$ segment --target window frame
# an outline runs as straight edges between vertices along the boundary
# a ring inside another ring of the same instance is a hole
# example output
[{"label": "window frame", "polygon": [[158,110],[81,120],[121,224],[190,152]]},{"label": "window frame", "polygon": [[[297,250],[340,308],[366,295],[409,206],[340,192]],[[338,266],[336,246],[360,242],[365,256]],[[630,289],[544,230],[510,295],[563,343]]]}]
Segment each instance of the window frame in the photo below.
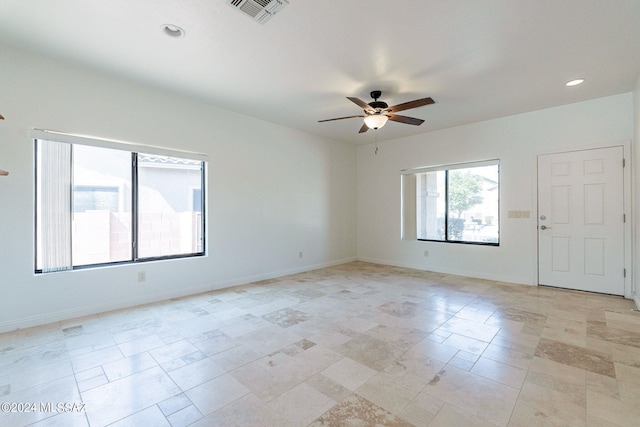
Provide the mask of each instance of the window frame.
[{"label": "window frame", "polygon": [[[132,143],[38,129],[33,129],[31,133],[34,149],[34,245],[34,273],[39,274],[49,273],[38,267],[38,206],[41,201],[38,196],[39,192],[38,183],[38,141],[45,141],[71,144],[71,156],[70,171],[72,179],[69,188],[71,200],[73,196],[74,186],[73,177],[73,145],[83,145],[130,152],[131,156],[130,168],[131,172],[131,259],[119,261],[78,265],[73,265],[73,257],[71,257],[71,267],[57,271],[70,271],[130,264],[176,259],[200,257],[207,255],[207,226],[206,203],[208,191],[206,186],[207,180],[207,154]],[[200,195],[201,217],[200,224],[202,241],[200,251],[185,253],[144,257],[138,256],[139,230],[139,212],[138,197],[139,193],[138,182],[138,154],[158,156],[164,156],[200,162]],[[72,204],[70,210],[70,215],[74,216],[74,209]],[[73,222],[70,231],[73,242]]]},{"label": "window frame", "polygon": [[[500,213],[501,209],[500,202],[500,159],[489,160],[434,166],[414,168],[401,171],[401,240],[410,241],[445,243],[484,246],[500,246]],[[455,170],[476,168],[474,167],[497,166],[498,177],[497,186],[497,223],[498,227],[497,238],[497,242],[470,241],[468,240],[451,240],[448,232],[449,216],[449,172]],[[445,183],[444,188],[445,192],[444,239],[438,239],[418,238],[417,233],[417,179],[418,175],[428,172],[444,172],[445,178]]]}]

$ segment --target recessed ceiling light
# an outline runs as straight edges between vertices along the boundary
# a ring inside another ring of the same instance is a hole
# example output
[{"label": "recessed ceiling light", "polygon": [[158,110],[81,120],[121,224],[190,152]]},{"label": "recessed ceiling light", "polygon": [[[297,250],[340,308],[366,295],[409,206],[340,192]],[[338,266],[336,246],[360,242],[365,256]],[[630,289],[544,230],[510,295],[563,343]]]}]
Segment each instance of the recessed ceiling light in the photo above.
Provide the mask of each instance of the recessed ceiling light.
[{"label": "recessed ceiling light", "polygon": [[575,79],[567,82],[565,85],[570,87],[571,86],[575,86],[580,84],[584,82],[586,80],[582,78],[578,78],[580,79]]},{"label": "recessed ceiling light", "polygon": [[164,24],[161,28],[164,33],[169,36],[175,38],[179,38],[184,37],[185,33],[185,31],[180,27],[176,25],[170,24]]}]

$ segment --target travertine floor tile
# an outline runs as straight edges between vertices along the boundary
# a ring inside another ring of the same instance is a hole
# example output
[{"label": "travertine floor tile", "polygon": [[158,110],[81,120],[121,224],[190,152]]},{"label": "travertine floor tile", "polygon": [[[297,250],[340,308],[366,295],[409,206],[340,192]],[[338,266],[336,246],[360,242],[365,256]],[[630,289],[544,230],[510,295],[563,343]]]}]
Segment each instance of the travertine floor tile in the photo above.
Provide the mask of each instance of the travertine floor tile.
[{"label": "travertine floor tile", "polygon": [[439,329],[459,335],[481,341],[490,342],[495,336],[499,332],[499,328],[470,320],[453,317],[442,324]]},{"label": "travertine floor tile", "polygon": [[587,391],[587,414],[609,422],[619,426],[625,426],[632,427],[637,426],[640,419],[640,407],[638,404],[637,399],[632,402],[623,401],[604,395],[595,392]]},{"label": "travertine floor tile", "polygon": [[618,389],[620,399],[630,402],[640,402],[640,368],[630,366],[620,363],[616,363],[615,366]]},{"label": "travertine floor tile", "polygon": [[377,371],[382,370],[396,359],[403,351],[389,343],[363,334],[361,334],[335,349],[335,351],[361,363]]},{"label": "travertine floor tile", "polygon": [[512,387],[518,389],[520,389],[526,377],[526,370],[510,366],[504,364],[487,358],[481,357],[476,362],[470,372]]},{"label": "travertine floor tile", "polygon": [[0,426],[124,426],[128,425],[201,426],[413,426],[640,426],[640,313],[631,310],[633,302],[620,298],[540,287],[525,286],[359,262],[355,262],[210,292],[0,334],[0,402],[35,403],[84,403],[84,411],[64,413],[52,411],[0,412]]},{"label": "travertine floor tile", "polygon": [[127,417],[110,425],[113,427],[137,427],[143,425],[147,426],[168,427],[172,427],[172,426],[159,409],[155,405],[148,408]]},{"label": "travertine floor tile", "polygon": [[[113,381],[142,371],[153,367],[157,365],[156,361],[147,353],[141,353],[102,365],[104,373],[109,381]],[[79,380],[78,375],[76,372],[76,379]]]},{"label": "travertine floor tile", "polygon": [[[8,412],[5,407],[0,414],[0,425],[10,425],[20,426],[25,425],[49,418],[57,414],[56,410],[58,402],[67,403],[82,403],[83,399],[78,391],[77,385],[73,376],[68,376],[28,388],[3,396],[0,401],[23,405],[27,404],[27,409],[9,408]],[[44,409],[41,404],[47,404],[51,403],[51,409]]]},{"label": "travertine floor tile", "polygon": [[401,413],[404,409],[420,392],[425,386],[427,381],[417,376],[406,375],[400,378],[396,375],[383,372],[376,375],[356,390],[356,394],[395,414]]},{"label": "travertine floor tile", "polygon": [[500,425],[506,425],[509,419],[519,393],[519,390],[468,372],[463,371],[447,364],[424,388],[423,392],[428,394],[458,408],[462,408],[469,413],[488,422],[494,422]]},{"label": "travertine floor tile", "polygon": [[226,374],[199,385],[189,390],[185,393],[197,408],[203,415],[207,415],[224,406],[242,397],[251,391],[230,375]]},{"label": "travertine floor tile", "polygon": [[323,375],[328,378],[350,390],[354,391],[377,373],[377,371],[366,366],[347,357],[345,357],[322,371]]},{"label": "travertine floor tile", "polygon": [[552,425],[586,425],[586,400],[581,397],[576,398],[569,393],[557,389],[545,387],[531,382],[525,382],[520,392],[511,421],[518,425],[524,425],[528,420],[535,425],[544,425],[549,422]]},{"label": "travertine floor tile", "polygon": [[576,346],[556,341],[549,340],[542,338],[536,352],[536,356],[554,361],[560,363],[576,367],[600,374],[615,378],[615,371],[613,363],[608,355]]},{"label": "travertine floor tile", "polygon": [[356,395],[353,395],[334,407],[329,411],[310,425],[310,427],[340,427],[345,425],[366,426],[410,427],[411,424],[383,409],[363,398]]},{"label": "travertine floor tile", "polygon": [[534,355],[521,352],[495,344],[490,344],[482,354],[482,358],[490,359],[507,365],[525,370],[527,370]]},{"label": "travertine floor tile", "polygon": [[180,410],[174,413],[167,416],[166,419],[168,420],[172,427],[185,427],[202,418],[203,417],[199,410],[193,405],[191,405]]},{"label": "travertine floor tile", "polygon": [[269,402],[268,405],[271,409],[294,424],[303,426],[309,424],[326,412],[336,404],[334,400],[305,383],[302,383],[292,389]]},{"label": "travertine floor tile", "polygon": [[72,366],[69,360],[63,360],[56,362],[43,364],[35,366],[29,369],[18,369],[11,371],[7,369],[1,369],[0,372],[9,374],[6,378],[7,383],[6,386],[13,394],[21,390],[73,375],[73,371]]},{"label": "travertine floor tile", "polygon": [[462,409],[446,404],[443,407],[429,425],[429,427],[440,427],[463,426],[486,427],[492,427],[499,424],[495,424],[479,418],[478,417],[466,412]]},{"label": "travertine floor tile", "polygon": [[168,373],[172,380],[184,391],[186,391],[211,379],[218,377],[226,373],[227,372],[214,361],[208,358],[205,358],[172,371]]},{"label": "travertine floor tile", "polygon": [[214,426],[237,427],[271,427],[275,426],[284,427],[295,427],[298,425],[284,418],[279,414],[266,405],[263,401],[252,394],[248,394],[239,399],[206,416],[192,424],[192,427],[209,427]]},{"label": "travertine floor tile", "polygon": [[432,396],[425,393],[419,393],[399,414],[402,418],[418,427],[428,426],[438,413],[440,412],[444,405],[442,401]]},{"label": "travertine floor tile", "polygon": [[180,390],[160,367],[155,367],[98,387],[82,392],[82,400],[86,405],[88,418],[92,425],[106,425],[136,413],[156,403],[164,400],[173,395],[180,393]]},{"label": "travertine floor tile", "polygon": [[166,344],[161,338],[156,335],[148,336],[137,338],[118,344],[118,347],[124,356],[127,357],[165,346]]},{"label": "travertine floor tile", "polygon": [[321,374],[317,374],[308,379],[306,383],[335,401],[339,402],[345,399],[351,395],[352,391],[341,385],[335,382],[331,379]]},{"label": "travertine floor tile", "polygon": [[[530,366],[522,391],[524,391],[527,384],[533,384],[555,392],[561,393],[563,397],[563,401],[569,401],[577,405],[584,407],[586,403],[586,376],[587,372],[583,369],[563,364],[542,358],[534,357]],[[521,398],[524,393],[521,392]]]},{"label": "travertine floor tile", "polygon": [[443,345],[455,348],[464,352],[480,355],[482,354],[488,345],[488,342],[486,342],[465,336],[460,335],[453,333],[446,339],[442,343]]}]

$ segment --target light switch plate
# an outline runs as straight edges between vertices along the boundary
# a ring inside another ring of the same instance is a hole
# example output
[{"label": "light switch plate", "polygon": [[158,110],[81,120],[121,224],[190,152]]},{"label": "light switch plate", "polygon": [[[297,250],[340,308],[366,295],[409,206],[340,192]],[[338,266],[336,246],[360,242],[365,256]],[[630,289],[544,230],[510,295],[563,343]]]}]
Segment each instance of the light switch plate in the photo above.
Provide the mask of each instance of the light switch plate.
[{"label": "light switch plate", "polygon": [[527,210],[509,210],[508,213],[508,217],[511,218],[530,218],[531,216],[531,211]]}]

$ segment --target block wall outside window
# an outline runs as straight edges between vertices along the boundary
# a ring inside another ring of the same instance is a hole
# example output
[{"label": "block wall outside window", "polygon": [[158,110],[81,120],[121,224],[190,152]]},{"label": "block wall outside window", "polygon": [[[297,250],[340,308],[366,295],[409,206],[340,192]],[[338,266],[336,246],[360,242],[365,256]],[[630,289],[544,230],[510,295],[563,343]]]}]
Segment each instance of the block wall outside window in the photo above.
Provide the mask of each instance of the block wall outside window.
[{"label": "block wall outside window", "polygon": [[[205,161],[74,144],[68,150],[57,150],[56,145],[68,143],[36,140],[36,272],[58,271],[90,266],[188,256],[204,255],[204,227]],[[65,181],[55,182],[56,170],[69,168]],[[70,217],[68,231],[55,220]],[[63,195],[67,192],[70,203],[60,202],[56,192]],[[66,252],[71,254],[58,260],[58,254]]]}]

